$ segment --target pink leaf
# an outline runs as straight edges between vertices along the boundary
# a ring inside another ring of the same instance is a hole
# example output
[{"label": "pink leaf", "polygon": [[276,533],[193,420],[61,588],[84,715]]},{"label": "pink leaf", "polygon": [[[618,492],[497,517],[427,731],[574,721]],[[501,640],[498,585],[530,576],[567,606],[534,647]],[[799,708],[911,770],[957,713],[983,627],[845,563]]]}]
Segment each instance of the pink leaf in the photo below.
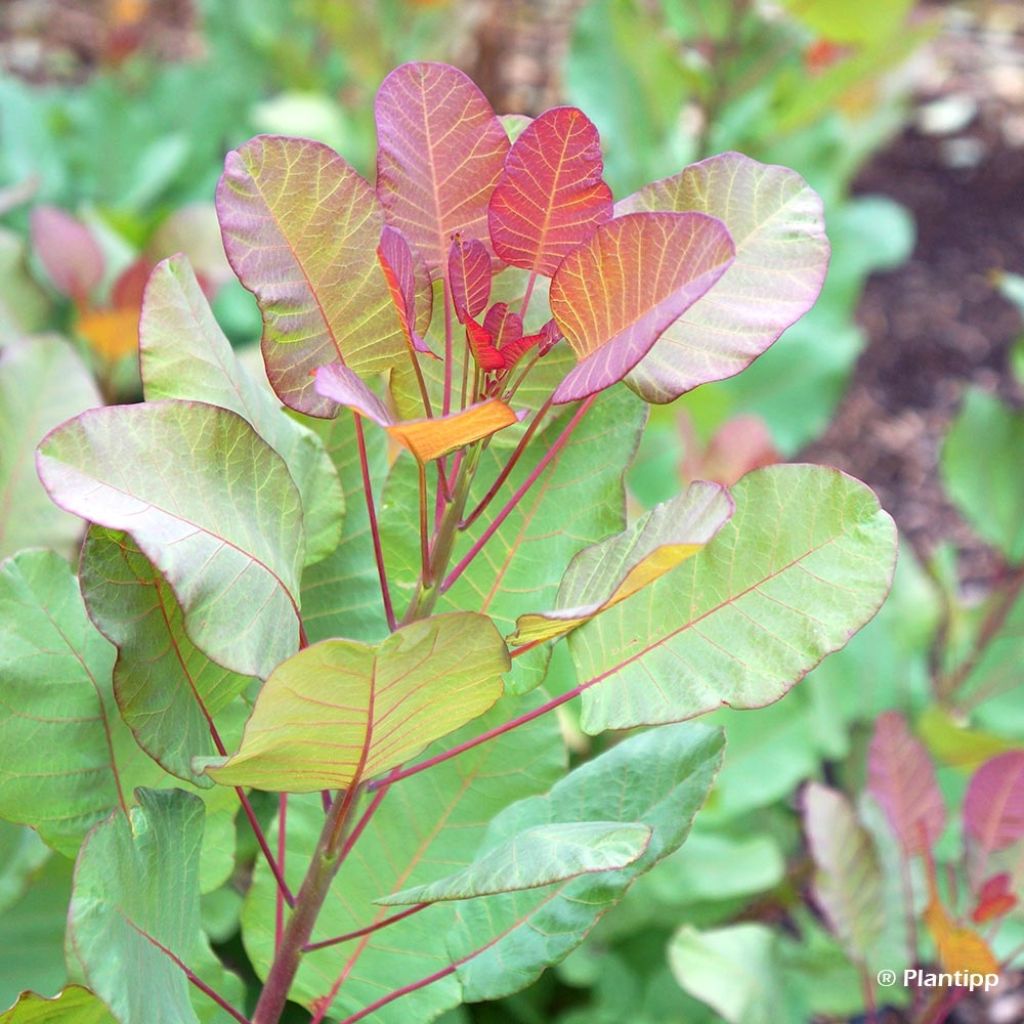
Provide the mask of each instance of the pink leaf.
[{"label": "pink leaf", "polygon": [[147,258],[141,257],[127,267],[118,277],[113,286],[111,297],[111,303],[115,309],[131,309],[140,310],[143,303],[143,297],[147,283],[154,266]]},{"label": "pink leaf", "polygon": [[602,178],[603,164],[597,128],[581,111],[570,106],[547,110],[524,129],[506,158],[504,170],[492,195],[487,218],[496,255],[510,264],[551,278],[564,257],[612,216],[612,193]]},{"label": "pink leaf", "polygon": [[377,190],[389,223],[403,231],[413,246],[420,251],[433,277],[440,277],[446,264],[451,237],[455,234],[487,239],[487,207],[510,145],[502,124],[477,86],[462,72],[443,64],[423,62],[403,65],[388,74],[378,93],[375,107],[378,139]]},{"label": "pink leaf", "polygon": [[800,176],[787,168],[762,164],[738,153],[726,153],[694,164],[673,177],[652,183],[616,205],[616,215],[640,211],[699,211],[722,219],[736,244],[736,260],[722,279],[670,327],[628,378],[628,385],[649,402],[669,402],[700,384],[733,376],[774,343],[782,332],[812,307],[822,287],[830,253],[821,200]]},{"label": "pink leaf", "polygon": [[985,857],[991,852],[1012,845],[1024,836],[1024,751],[1011,751],[992,758],[979,767],[970,780],[963,808],[965,833],[977,843]]},{"label": "pink leaf", "polygon": [[868,833],[860,824],[848,800],[842,793],[812,781],[804,790],[802,798],[803,821],[808,843],[816,868],[813,884],[814,896],[834,932],[857,962],[863,963],[867,960],[873,943],[881,936],[886,922],[882,873],[874,846]]},{"label": "pink leaf", "polygon": [[401,231],[385,225],[378,248],[378,256],[404,329],[410,342],[417,351],[433,354],[421,337],[429,326],[432,314],[433,293],[430,278],[421,257],[413,251]]},{"label": "pink leaf", "polygon": [[90,292],[99,285],[104,273],[104,258],[97,242],[87,227],[75,218],[59,208],[43,205],[33,209],[30,220],[32,244],[54,286],[60,293],[82,304],[86,301]]},{"label": "pink leaf", "polygon": [[902,716],[896,712],[886,712],[878,717],[870,746],[868,768],[868,789],[883,809],[906,854],[923,854],[930,850],[942,832],[946,822],[946,810],[936,779],[933,765],[923,745],[911,735]]},{"label": "pink leaf", "polygon": [[448,260],[448,270],[452,301],[460,322],[464,322],[464,315],[467,311],[472,318],[478,316],[486,306],[490,294],[492,279],[491,259],[484,244],[476,239],[463,240],[462,235],[457,235],[451,244]]},{"label": "pink leaf", "polygon": [[644,213],[627,215],[604,224],[561,262],[550,287],[550,309],[579,361],[555,390],[554,403],[563,403],[587,397],[621,380],[649,351],[663,331],[714,285],[733,261],[734,249],[729,233],[718,219],[701,214]]}]

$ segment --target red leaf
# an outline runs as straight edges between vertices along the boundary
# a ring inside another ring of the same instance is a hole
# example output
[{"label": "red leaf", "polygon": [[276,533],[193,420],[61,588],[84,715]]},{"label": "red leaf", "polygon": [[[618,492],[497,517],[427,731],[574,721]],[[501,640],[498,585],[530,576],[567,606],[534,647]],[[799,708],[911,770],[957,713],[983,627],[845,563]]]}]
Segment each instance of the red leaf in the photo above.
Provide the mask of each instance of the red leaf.
[{"label": "red leaf", "polygon": [[491,238],[498,256],[509,264],[551,277],[565,256],[612,216],[612,193],[602,178],[603,165],[597,128],[581,111],[570,106],[547,110],[524,129],[507,156],[503,172],[491,197],[488,218]]},{"label": "red leaf", "polygon": [[978,843],[984,854],[1007,847],[1024,837],[1024,751],[1011,751],[992,758],[979,767],[970,780],[964,803],[964,831]]},{"label": "red leaf", "polygon": [[379,261],[387,282],[406,337],[417,351],[433,354],[422,338],[422,334],[427,328],[431,319],[433,295],[429,277],[424,266],[411,249],[401,231],[386,225],[383,230],[377,252]]},{"label": "red leaf", "polygon": [[389,223],[403,231],[413,246],[420,251],[433,277],[440,277],[446,263],[451,237],[457,233],[476,238],[487,239],[487,206],[510,146],[505,130],[481,91],[464,73],[446,65],[435,63],[413,63],[400,66],[388,75],[378,91],[375,109],[378,139],[377,190]]},{"label": "red leaf", "polygon": [[491,259],[484,244],[476,239],[463,240],[462,235],[457,235],[451,244],[448,260],[448,272],[453,304],[461,323],[466,312],[473,317],[478,316],[486,306],[490,295],[492,274]]},{"label": "red leaf", "polygon": [[32,244],[55,288],[62,294],[82,304],[87,300],[89,294],[101,281],[104,270],[103,255],[93,235],[85,225],[61,209],[52,206],[40,205],[32,211],[30,222]]},{"label": "red leaf", "polygon": [[122,272],[113,285],[111,297],[111,305],[117,309],[125,309],[132,308],[137,311],[141,309],[146,285],[154,266],[147,258],[143,257],[138,259],[130,265]]},{"label": "red leaf", "polygon": [[505,358],[494,346],[491,334],[463,310],[467,341],[474,357],[480,368],[486,371],[493,371],[505,369]]},{"label": "red leaf", "polygon": [[988,879],[982,886],[978,895],[978,902],[972,914],[972,921],[977,924],[983,924],[1003,916],[1015,907],[1018,902],[1017,898],[1010,888],[1011,879],[1008,873],[1003,872]]},{"label": "red leaf", "polygon": [[491,335],[496,346],[500,349],[504,346],[519,339],[523,336],[523,321],[519,314],[510,310],[507,303],[499,302],[491,306],[484,319],[483,326]]},{"label": "red leaf", "polygon": [[930,850],[945,826],[946,810],[937,783],[933,766],[923,745],[911,735],[902,716],[896,712],[886,712],[877,719],[869,753],[869,791],[882,807],[906,854],[910,855],[926,853]]},{"label": "red leaf", "polygon": [[504,346],[500,351],[505,363],[506,369],[511,369],[527,351],[536,345],[546,336],[540,332],[535,334],[523,337]]}]

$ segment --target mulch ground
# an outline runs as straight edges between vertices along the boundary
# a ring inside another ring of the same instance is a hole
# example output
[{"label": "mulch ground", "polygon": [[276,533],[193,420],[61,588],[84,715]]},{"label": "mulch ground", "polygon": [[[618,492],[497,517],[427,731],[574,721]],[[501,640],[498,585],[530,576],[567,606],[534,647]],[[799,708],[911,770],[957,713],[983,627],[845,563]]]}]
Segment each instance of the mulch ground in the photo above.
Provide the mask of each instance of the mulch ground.
[{"label": "mulch ground", "polygon": [[[926,558],[940,542],[951,541],[959,551],[964,585],[990,582],[1001,569],[998,555],[981,542],[952,507],[939,481],[938,462],[942,440],[968,386],[978,385],[1019,406],[1024,396],[1009,369],[1009,350],[1024,332],[1020,314],[994,287],[991,272],[1001,270],[1024,274],[1024,149],[1007,129],[1020,114],[1011,94],[992,96],[992,60],[985,55],[986,37],[980,33],[971,41],[953,39],[960,69],[944,79],[944,85],[975,104],[976,113],[954,136],[908,128],[862,171],[854,190],[889,195],[914,214],[918,241],[906,266],[870,279],[857,314],[869,337],[837,416],[823,436],[802,454],[805,458],[838,466],[870,484],[919,554]],[[1024,83],[1024,35],[1012,37],[1003,59]],[[964,150],[973,155],[970,166],[955,166]]]}]

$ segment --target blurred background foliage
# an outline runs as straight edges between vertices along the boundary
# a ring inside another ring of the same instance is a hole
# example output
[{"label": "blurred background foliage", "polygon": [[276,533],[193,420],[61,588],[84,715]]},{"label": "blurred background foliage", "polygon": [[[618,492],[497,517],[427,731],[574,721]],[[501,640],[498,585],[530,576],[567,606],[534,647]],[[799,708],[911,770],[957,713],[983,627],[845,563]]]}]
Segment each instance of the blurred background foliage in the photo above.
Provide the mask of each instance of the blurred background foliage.
[{"label": "blurred background foliage", "polygon": [[[330,143],[365,175],[373,175],[373,94],[388,69],[408,59],[459,63],[485,88],[498,110],[533,113],[558,101],[581,106],[606,139],[606,174],[617,198],[707,155],[731,149],[798,169],[824,198],[834,258],[816,308],[738,379],[703,386],[670,407],[656,408],[629,483],[636,508],[649,507],[698,477],[732,482],[753,466],[796,457],[828,429],[868,340],[857,314],[869,276],[902,267],[915,249],[915,222],[907,208],[858,184],[864,167],[922,122],[921,83],[935,76],[935,40],[977,31],[1022,37],[1004,4],[916,4],[911,0],[355,0],[81,0],[9,0],[0,11],[0,276],[0,450],[8,486],[38,438],[16,439],[27,411],[39,411],[36,434],[98,399],[130,401],[139,393],[135,341],[140,269],[180,248],[196,263],[232,343],[251,346],[261,330],[256,306],[225,269],[211,199],[225,152],[258,132],[304,135]],[[863,971],[831,933],[808,894],[813,865],[803,835],[798,791],[810,779],[825,780],[863,803],[866,751],[875,717],[894,707],[905,714],[935,762],[952,817],[943,846],[952,874],[960,839],[959,808],[970,772],[988,758],[1024,742],[1024,691],[1019,685],[1024,639],[1024,491],[1021,484],[1023,345],[1001,348],[1002,372],[970,390],[930,468],[967,533],[987,550],[986,572],[965,587],[956,538],[932,537],[903,551],[892,596],[874,622],[781,702],[752,716],[724,711],[712,716],[728,728],[728,760],[687,845],[640,881],[575,954],[531,989],[500,1004],[459,1010],[444,1020],[572,1024],[746,1024],[864,1019]],[[25,986],[51,994],[65,979],[62,936],[71,865],[21,827],[0,826],[0,1009]],[[47,231],[32,214],[53,206],[75,217],[91,261],[83,290],[57,279],[47,258]],[[246,971],[236,928],[244,870],[204,899],[208,930],[227,963]],[[1024,311],[1024,268],[981,264],[971,272]],[[1014,909],[996,934],[996,950],[1005,955],[1024,941],[1024,916]],[[902,919],[887,931],[878,956],[895,968],[908,956]],[[23,543],[74,543],[42,514]],[[958,112],[940,88],[928,109],[956,137]],[[893,845],[876,807],[861,810],[882,851]],[[562,722],[577,757],[595,753],[569,715]],[[882,998],[906,1005],[914,993],[890,988]],[[551,671],[570,675],[569,660],[556,657]],[[50,337],[26,350],[25,337]]]}]

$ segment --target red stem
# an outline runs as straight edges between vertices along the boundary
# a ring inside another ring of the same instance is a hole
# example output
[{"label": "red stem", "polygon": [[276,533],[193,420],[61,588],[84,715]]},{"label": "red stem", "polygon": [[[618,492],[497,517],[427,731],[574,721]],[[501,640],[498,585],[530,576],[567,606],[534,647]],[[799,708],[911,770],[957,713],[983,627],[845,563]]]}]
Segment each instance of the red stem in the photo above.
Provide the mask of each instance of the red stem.
[{"label": "red stem", "polygon": [[453,343],[453,329],[450,296],[450,287],[446,275],[443,279],[443,295],[445,326],[445,357],[443,403],[442,415],[447,416],[451,410],[452,385]]},{"label": "red stem", "polygon": [[385,779],[368,783],[367,787],[368,791],[373,791],[408,778],[508,732],[541,716],[573,699],[590,686],[601,680],[603,675],[587,681],[552,699],[540,706],[472,738],[411,767],[394,772]]},{"label": "red stem", "polygon": [[534,269],[529,276],[519,313],[520,316],[524,322],[537,278],[537,273]]},{"label": "red stem", "polygon": [[141,929],[131,921],[126,919],[128,924],[139,934],[162,952],[181,969],[189,982],[206,995],[237,1021],[241,1024],[251,1024],[247,1018],[201,979],[175,954],[151,935]]},{"label": "red stem", "polygon": [[337,937],[308,944],[302,947],[302,952],[306,953],[340,944],[365,935],[370,934],[419,912],[432,904],[426,903],[420,903],[362,928],[344,934]]},{"label": "red stem", "polygon": [[288,906],[292,908],[295,906],[295,899],[284,878],[282,871],[272,853],[265,835],[257,819],[251,804],[242,787],[234,787],[236,793],[259,846],[277,883],[278,889]]},{"label": "red stem", "polygon": [[529,444],[539,425],[551,404],[550,396],[536,413],[507,462],[488,491],[470,515],[460,521],[459,528],[464,529],[471,525],[487,507],[505,482]]},{"label": "red stem", "polygon": [[419,489],[419,523],[421,558],[421,579],[424,587],[429,587],[431,582],[430,551],[430,540],[428,534],[428,496],[426,476],[426,466],[422,463],[418,463]]},{"label": "red stem", "polygon": [[[412,992],[425,987],[455,972],[458,964],[452,964],[426,977],[401,987],[382,997],[351,1016],[345,1018],[340,1024],[353,1024],[364,1019],[384,1006]],[[312,1024],[319,1024],[315,1020]]]},{"label": "red stem", "polygon": [[[287,817],[287,793],[280,793],[279,798],[278,831],[278,850],[277,861],[283,875],[285,868],[286,847],[287,835],[286,831]],[[282,889],[278,887],[276,895],[275,920],[275,954],[280,947],[284,926],[284,902]]]},{"label": "red stem", "polygon": [[471,563],[541,475],[553,459],[557,456],[597,397],[591,396],[583,401],[570,421],[550,448],[544,455],[528,476],[459,563],[455,566],[441,584],[439,589],[441,593],[447,591]]},{"label": "red stem", "polygon": [[388,584],[381,540],[373,497],[365,439],[361,420],[358,414],[353,412],[353,417],[361,469],[363,486],[372,538],[376,564],[384,608],[389,630],[393,632],[397,626]]}]

